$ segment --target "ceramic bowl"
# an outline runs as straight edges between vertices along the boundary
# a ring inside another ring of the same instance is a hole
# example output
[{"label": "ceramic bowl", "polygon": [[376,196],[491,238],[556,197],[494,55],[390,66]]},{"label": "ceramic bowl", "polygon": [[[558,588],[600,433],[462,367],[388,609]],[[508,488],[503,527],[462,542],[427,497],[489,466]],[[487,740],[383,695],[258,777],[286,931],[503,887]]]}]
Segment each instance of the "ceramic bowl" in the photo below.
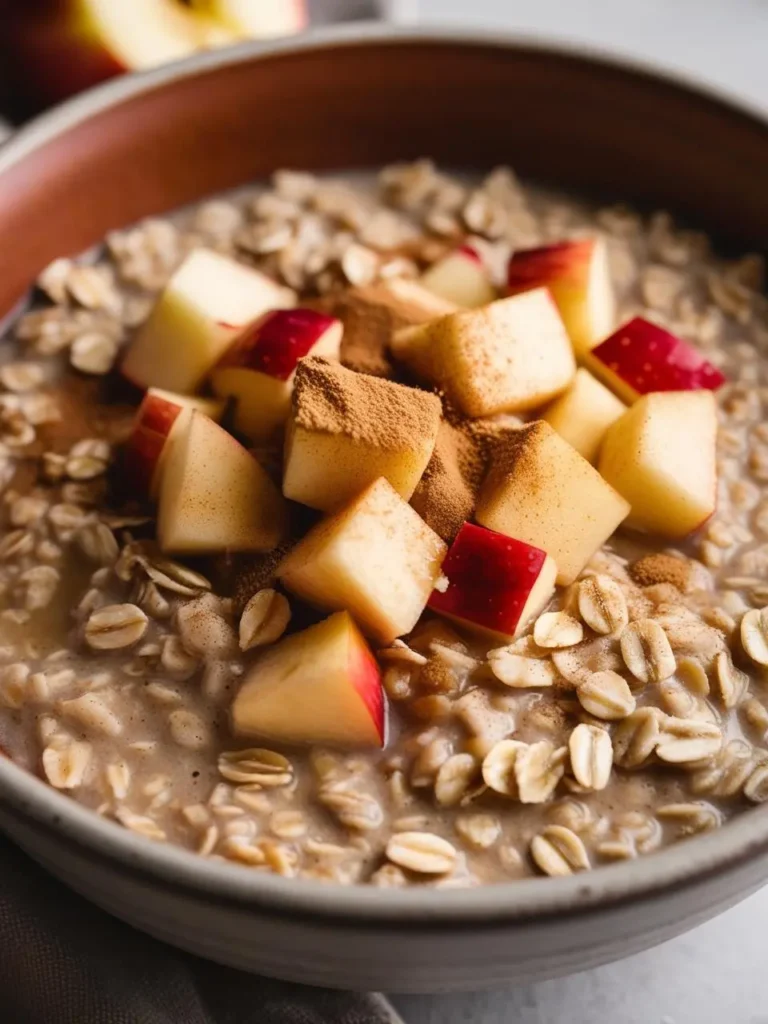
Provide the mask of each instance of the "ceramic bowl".
[{"label": "ceramic bowl", "polygon": [[[523,175],[612,198],[665,207],[724,238],[759,246],[768,236],[768,125],[764,111],[747,109],[704,88],[581,52],[550,49],[504,37],[357,28],[205,55],[149,74],[117,80],[48,114],[17,135],[0,153],[0,317],[11,310],[49,259],[83,250],[114,228],[287,167],[319,169],[371,166],[428,154],[444,165],[484,168],[507,162]],[[535,879],[466,890],[344,888],[270,877],[151,842],[91,813],[0,757],[0,826],[44,866],[91,900],[149,933],[203,956],[249,970],[320,985],[434,992],[535,980],[597,965],[670,938],[748,895],[768,877],[768,808],[745,812],[720,830],[649,856],[564,879]]]}]

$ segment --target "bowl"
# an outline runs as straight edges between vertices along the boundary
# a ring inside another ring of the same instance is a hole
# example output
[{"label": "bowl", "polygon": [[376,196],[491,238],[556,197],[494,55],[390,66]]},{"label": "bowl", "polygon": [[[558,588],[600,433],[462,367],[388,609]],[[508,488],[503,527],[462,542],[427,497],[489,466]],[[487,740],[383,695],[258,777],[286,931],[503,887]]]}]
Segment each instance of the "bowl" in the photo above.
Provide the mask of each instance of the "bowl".
[{"label": "bowl", "polygon": [[[768,237],[768,120],[765,114],[681,80],[579,51],[547,48],[509,37],[357,27],[204,55],[144,75],[117,80],[61,107],[22,130],[0,153],[0,253],[12,253],[0,275],[0,316],[11,311],[42,267],[54,257],[84,250],[112,229],[289,166],[316,170],[370,166],[428,154],[446,166],[511,164],[523,175],[607,197],[663,206],[722,237],[757,246]],[[745,812],[719,830],[646,857],[563,879],[534,879],[465,890],[345,888],[266,876],[148,841],[84,809],[0,757],[0,827],[35,859],[89,899],[144,931],[204,957],[273,976],[329,986],[434,992],[539,980],[617,959],[678,934],[742,899],[768,878],[768,808]]]}]

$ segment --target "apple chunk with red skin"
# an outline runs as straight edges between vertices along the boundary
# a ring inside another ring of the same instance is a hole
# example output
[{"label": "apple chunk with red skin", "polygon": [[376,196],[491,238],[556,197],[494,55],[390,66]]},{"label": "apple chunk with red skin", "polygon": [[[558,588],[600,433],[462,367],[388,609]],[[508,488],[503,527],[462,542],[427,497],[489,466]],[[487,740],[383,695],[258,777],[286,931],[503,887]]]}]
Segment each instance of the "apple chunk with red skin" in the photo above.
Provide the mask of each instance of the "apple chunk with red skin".
[{"label": "apple chunk with red skin", "polygon": [[546,422],[538,420],[510,433],[494,449],[486,478],[478,496],[475,517],[481,525],[545,550],[557,562],[557,583],[567,585],[574,581],[589,560],[628,515],[631,506],[591,465]]},{"label": "apple chunk with red skin", "polygon": [[324,744],[347,747],[383,747],[386,736],[386,702],[376,659],[348,612],[341,611],[299,633],[282,640],[263,654],[249,672],[233,703],[232,722],[235,734],[274,742]]},{"label": "apple chunk with red skin", "polygon": [[196,409],[215,421],[219,421],[226,406],[223,401],[201,397],[181,395],[151,387],[145,395],[138,409],[132,430],[124,449],[122,466],[128,485],[153,498],[157,497],[162,470],[163,457],[169,449],[172,436],[181,427],[192,410]]},{"label": "apple chunk with red skin", "polygon": [[372,636],[381,644],[388,644],[414,627],[429,599],[447,547],[384,478],[379,478],[341,510],[323,520],[308,533],[287,556],[279,568],[278,575],[287,589],[321,608],[349,610],[365,633]]},{"label": "apple chunk with red skin", "polygon": [[220,426],[198,411],[192,411],[181,429],[175,435],[163,467],[159,501],[157,530],[160,547],[165,553],[178,555],[209,554],[228,552],[259,552],[272,550],[284,537],[287,521],[287,511],[281,494],[256,459]]},{"label": "apple chunk with red skin", "polygon": [[235,425],[238,430],[254,440],[266,440],[285,423],[290,411],[294,372],[299,359],[311,355],[338,360],[344,324],[338,319],[314,310],[304,308],[272,311],[246,327],[221,359],[211,374],[211,384],[216,394],[223,398],[236,398]]},{"label": "apple chunk with red skin", "polygon": [[445,592],[434,591],[429,601],[429,608],[481,633],[491,640],[505,643],[514,639],[547,604],[554,591],[557,568],[551,557],[543,550],[477,525],[465,523],[455,539],[442,566],[443,575],[449,580]]},{"label": "apple chunk with red skin", "polygon": [[513,253],[508,264],[508,293],[513,295],[543,286],[548,288],[559,310],[577,355],[588,351],[613,329],[616,315],[615,300],[610,275],[605,243],[600,237],[568,241]]},{"label": "apple chunk with red skin", "polygon": [[724,375],[710,363],[689,343],[650,321],[638,317],[629,321],[585,356],[585,363],[593,373],[615,392],[626,403],[631,404],[643,395],[655,392],[694,390],[717,390],[725,381]]},{"label": "apple chunk with red skin", "polygon": [[700,527],[715,512],[717,488],[716,450],[717,421],[716,402],[710,390],[651,393],[641,398],[609,429],[603,442],[599,462],[600,473],[632,506],[625,525],[673,539],[682,538]]},{"label": "apple chunk with red skin", "polygon": [[438,387],[466,416],[475,417],[532,409],[554,397],[566,388],[574,376],[576,368],[572,347],[554,303],[545,289],[538,289],[524,294],[498,300],[480,308],[453,313],[419,326],[408,327],[395,332],[391,347],[394,356],[421,377]]},{"label": "apple chunk with red skin", "polygon": [[231,344],[243,327],[269,310],[295,305],[295,293],[279,285],[265,275],[216,252],[201,248],[190,253],[165,286],[150,315],[133,339],[122,365],[122,373],[141,388],[153,386],[184,393],[194,392]]},{"label": "apple chunk with red skin", "polygon": [[472,308],[489,304],[497,297],[486,268],[477,250],[469,245],[463,245],[432,264],[422,275],[420,281],[422,286],[436,295],[461,307]]}]

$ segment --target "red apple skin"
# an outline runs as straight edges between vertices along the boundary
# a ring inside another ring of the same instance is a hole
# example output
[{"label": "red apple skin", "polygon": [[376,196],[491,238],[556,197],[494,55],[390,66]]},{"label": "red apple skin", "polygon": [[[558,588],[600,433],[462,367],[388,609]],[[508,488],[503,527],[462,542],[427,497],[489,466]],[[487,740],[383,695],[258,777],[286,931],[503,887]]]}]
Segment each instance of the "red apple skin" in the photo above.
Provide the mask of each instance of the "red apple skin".
[{"label": "red apple skin", "polygon": [[86,20],[80,18],[71,0],[0,0],[0,63],[1,85],[6,87],[15,104],[14,114],[30,113],[128,70],[89,31]]},{"label": "red apple skin", "polygon": [[145,495],[151,492],[154,475],[163,450],[175,422],[182,411],[182,407],[156,395],[147,394],[139,407],[134,426],[123,453],[122,467],[128,485],[137,489]]},{"label": "red apple skin", "polygon": [[547,558],[544,551],[480,526],[464,523],[454,541],[442,566],[443,573],[450,582],[444,594],[435,590],[427,604],[432,610],[467,621],[498,634],[514,635],[531,591]]},{"label": "red apple skin", "polygon": [[379,665],[360,634],[358,643],[351,646],[349,661],[349,678],[353,680],[356,690],[369,712],[383,746],[386,741],[386,704]]},{"label": "red apple skin", "polygon": [[580,241],[568,241],[531,249],[516,251],[510,258],[508,266],[508,284],[509,294],[527,290],[553,279],[565,280],[571,277],[576,283],[587,266],[592,254],[594,242],[591,238]]},{"label": "red apple skin", "polygon": [[232,367],[246,367],[283,381],[291,377],[299,360],[308,354],[324,333],[337,322],[335,318],[310,309],[298,308],[269,312],[244,329],[219,362],[219,368]]},{"label": "red apple skin", "polygon": [[631,320],[591,351],[590,356],[603,364],[640,395],[659,391],[716,390],[727,381],[723,374],[684,340],[645,319],[638,317]]},{"label": "red apple skin", "polygon": [[468,258],[478,265],[482,265],[482,258],[474,247],[468,244],[463,244],[457,248],[456,252]]}]

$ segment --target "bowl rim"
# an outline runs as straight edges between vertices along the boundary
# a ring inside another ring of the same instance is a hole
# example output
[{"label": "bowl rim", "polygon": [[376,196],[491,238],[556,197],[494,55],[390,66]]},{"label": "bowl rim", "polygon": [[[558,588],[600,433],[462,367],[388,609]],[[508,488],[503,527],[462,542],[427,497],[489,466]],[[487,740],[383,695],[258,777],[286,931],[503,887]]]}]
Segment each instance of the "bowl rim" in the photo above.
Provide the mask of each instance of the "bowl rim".
[{"label": "bowl rim", "polygon": [[[714,831],[649,855],[564,878],[531,878],[461,889],[416,887],[403,890],[331,884],[273,876],[233,864],[208,860],[182,847],[153,842],[75,802],[7,758],[0,756],[0,808],[4,818],[36,833],[54,833],[57,842],[97,863],[105,858],[141,883],[162,883],[165,890],[248,913],[250,909],[336,925],[402,928],[406,923],[424,929],[495,927],[586,915],[701,886],[717,876],[731,872],[768,853],[768,806],[745,811]],[[54,108],[20,129],[0,147],[0,177],[40,147],[84,121],[127,100],[186,78],[268,57],[327,48],[389,44],[467,45],[561,57],[611,68],[651,82],[661,82],[768,127],[768,108],[684,73],[576,43],[522,33],[356,23],[352,25],[314,30],[296,37],[244,44],[200,54],[156,69],[114,79]]]}]

